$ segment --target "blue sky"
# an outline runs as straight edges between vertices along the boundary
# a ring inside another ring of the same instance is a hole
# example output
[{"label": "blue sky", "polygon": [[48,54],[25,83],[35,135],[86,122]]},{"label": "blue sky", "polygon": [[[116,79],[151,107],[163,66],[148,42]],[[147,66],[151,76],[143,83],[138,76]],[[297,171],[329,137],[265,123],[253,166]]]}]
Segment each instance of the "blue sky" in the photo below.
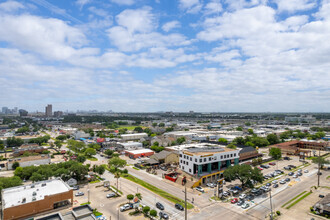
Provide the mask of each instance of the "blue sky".
[{"label": "blue sky", "polygon": [[269,111],[274,112],[296,111],[301,112],[330,112],[330,0],[234,0],[177,0],[78,0],[74,1],[60,0],[30,0],[14,1],[0,1],[0,106],[25,108],[30,111],[41,110],[50,102],[55,110],[97,109],[129,112],[176,111],[259,112]]}]

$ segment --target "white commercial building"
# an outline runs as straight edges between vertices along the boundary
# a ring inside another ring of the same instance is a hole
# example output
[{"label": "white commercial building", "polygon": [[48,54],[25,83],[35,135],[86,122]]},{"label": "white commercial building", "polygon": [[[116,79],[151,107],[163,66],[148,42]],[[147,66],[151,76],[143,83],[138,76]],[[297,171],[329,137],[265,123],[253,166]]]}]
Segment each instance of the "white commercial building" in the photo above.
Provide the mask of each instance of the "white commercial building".
[{"label": "white commercial building", "polygon": [[13,169],[12,166],[15,162],[18,162],[20,167],[35,166],[47,164],[50,164],[51,160],[50,156],[46,154],[41,154],[43,155],[32,156],[16,158],[8,159],[7,164],[7,169],[9,170]]},{"label": "white commercial building", "polygon": [[121,137],[122,139],[127,141],[128,140],[138,140],[149,136],[148,135],[147,133],[136,133],[134,134],[122,134]]},{"label": "white commercial building", "polygon": [[214,144],[206,144],[192,144],[192,147],[187,147],[180,150],[180,155],[179,160],[180,168],[187,173],[191,175],[201,175],[208,174],[220,171],[228,167],[232,164],[239,164],[239,149],[232,149],[224,147]]}]

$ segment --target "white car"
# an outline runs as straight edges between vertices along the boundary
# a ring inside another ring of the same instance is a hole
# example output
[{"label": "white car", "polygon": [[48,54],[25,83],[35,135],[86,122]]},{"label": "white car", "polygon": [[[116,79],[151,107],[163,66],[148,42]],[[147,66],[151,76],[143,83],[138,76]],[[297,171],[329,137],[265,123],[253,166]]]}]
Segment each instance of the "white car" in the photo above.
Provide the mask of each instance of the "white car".
[{"label": "white car", "polygon": [[202,187],[198,186],[195,188],[197,191],[204,192],[204,189]]},{"label": "white car", "polygon": [[104,216],[102,216],[96,219],[100,220],[106,220],[108,219]]},{"label": "white car", "polygon": [[273,180],[272,183],[272,184],[276,184],[278,181],[277,180]]},{"label": "white car", "polygon": [[122,206],[121,205],[120,210],[121,212],[131,209],[131,205],[130,204],[126,204]]},{"label": "white car", "polygon": [[241,207],[241,208],[245,209],[249,207],[249,204],[248,203],[244,203]]},{"label": "white car", "polygon": [[85,194],[82,192],[78,192],[74,195],[77,196],[83,196]]},{"label": "white car", "polygon": [[211,188],[214,188],[215,186],[216,185],[212,183],[208,183],[205,185]]},{"label": "white car", "polygon": [[304,170],[304,173],[308,173],[309,172],[306,168],[306,170]]},{"label": "white car", "polygon": [[241,199],[245,199],[246,198],[246,194],[242,194],[238,197]]},{"label": "white car", "polygon": [[110,193],[106,195],[107,198],[111,198],[116,196],[116,194],[114,193]]}]

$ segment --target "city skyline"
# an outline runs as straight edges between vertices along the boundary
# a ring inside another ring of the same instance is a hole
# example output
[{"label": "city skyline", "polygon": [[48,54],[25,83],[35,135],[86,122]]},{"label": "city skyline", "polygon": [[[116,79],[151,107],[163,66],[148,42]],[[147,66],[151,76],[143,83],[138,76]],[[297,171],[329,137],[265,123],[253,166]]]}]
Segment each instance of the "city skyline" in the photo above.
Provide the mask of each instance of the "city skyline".
[{"label": "city skyline", "polygon": [[330,53],[330,22],[330,1],[298,0],[294,1],[272,0],[239,1],[197,0],[163,1],[152,0],[148,1],[122,0],[96,1],[84,0],[70,1],[23,0],[0,2],[0,77],[1,87],[0,102],[2,106],[18,106],[29,111],[42,110],[47,103],[52,103],[55,110],[97,109],[98,111],[131,112],[147,112],[166,111],[187,112],[191,110],[198,112],[330,112],[330,106]]}]

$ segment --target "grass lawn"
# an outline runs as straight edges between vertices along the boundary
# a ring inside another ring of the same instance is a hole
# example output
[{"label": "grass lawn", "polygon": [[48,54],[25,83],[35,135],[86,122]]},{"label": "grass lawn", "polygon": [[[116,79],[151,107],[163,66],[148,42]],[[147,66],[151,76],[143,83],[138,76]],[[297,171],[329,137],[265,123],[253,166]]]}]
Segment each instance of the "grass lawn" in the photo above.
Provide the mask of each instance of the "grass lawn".
[{"label": "grass lawn", "polygon": [[119,129],[125,129],[126,128],[128,130],[134,130],[135,128],[136,127],[141,127],[143,129],[147,128],[143,126],[132,126],[123,125],[118,128]]},{"label": "grass lawn", "polygon": [[281,206],[283,208],[290,203],[295,200],[302,195],[306,193],[306,191],[303,191],[303,192],[299,194],[287,202]]},{"label": "grass lawn", "polygon": [[136,167],[131,167],[136,170],[140,170],[140,169]]},{"label": "grass lawn", "polygon": [[98,161],[98,159],[94,157],[90,157],[88,158],[87,159],[87,160],[94,161]]},{"label": "grass lawn", "polygon": [[101,182],[98,178],[97,180],[89,182],[91,184]]},{"label": "grass lawn", "polygon": [[[122,175],[122,177],[127,179],[140,185],[161,196],[166,199],[174,203],[178,203],[182,205],[184,208],[184,201],[162,190],[144,181],[133,176],[129,174],[124,174],[126,175]],[[187,202],[187,207],[188,209],[192,209],[194,206],[190,203]]]},{"label": "grass lawn", "polygon": [[112,189],[121,194],[123,194],[122,191],[118,190],[115,186],[110,186]]},{"label": "grass lawn", "polygon": [[82,206],[83,205],[92,204],[89,202],[84,203],[80,204]]},{"label": "grass lawn", "polygon": [[305,198],[312,193],[310,192],[309,192],[305,194],[298,199],[294,202],[285,208],[288,209],[289,209],[296,204]]}]

